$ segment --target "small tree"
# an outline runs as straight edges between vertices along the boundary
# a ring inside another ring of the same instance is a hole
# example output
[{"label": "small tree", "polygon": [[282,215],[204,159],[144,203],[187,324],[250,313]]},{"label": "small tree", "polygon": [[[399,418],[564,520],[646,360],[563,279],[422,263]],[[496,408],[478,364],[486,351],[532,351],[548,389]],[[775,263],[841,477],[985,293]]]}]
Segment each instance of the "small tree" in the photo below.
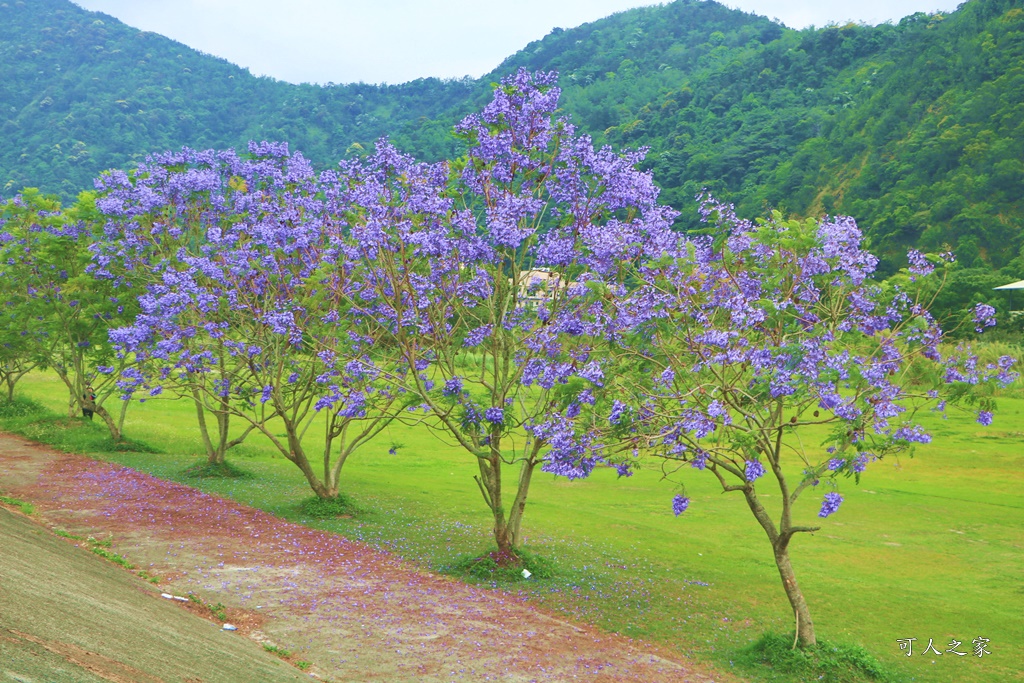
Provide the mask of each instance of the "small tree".
[{"label": "small tree", "polygon": [[[242,443],[256,427],[248,420],[240,432],[232,429],[232,393],[219,390],[224,386],[242,387],[250,375],[245,357],[231,351],[231,336],[220,334],[208,337],[201,359],[170,372],[173,361],[148,328],[160,328],[164,337],[173,337],[178,326],[188,329],[205,325],[200,310],[181,307],[171,319],[161,315],[169,309],[161,305],[160,297],[173,293],[174,272],[189,270],[197,251],[203,251],[209,229],[218,229],[219,220],[230,224],[229,208],[224,205],[225,197],[193,177],[191,185],[180,181],[197,170],[185,167],[184,156],[171,154],[156,157],[139,168],[134,180],[121,171],[110,171],[96,181],[103,193],[96,203],[105,220],[103,230],[93,246],[93,273],[118,288],[141,292],[142,309],[132,325],[110,330],[116,347],[134,359],[133,367],[118,380],[125,391],[142,396],[140,400],[187,400],[193,403],[208,465],[223,465],[227,451]],[[240,176],[222,190],[229,195],[240,187]],[[140,335],[155,345],[139,343]]]},{"label": "small tree", "polygon": [[[116,419],[106,408],[108,398],[119,394],[115,381],[115,369],[128,366],[130,359],[118,359],[107,337],[107,328],[133,314],[133,299],[117,292],[105,281],[95,279],[88,271],[96,214],[92,196],[84,193],[74,206],[64,212],[56,198],[44,196],[34,189],[27,189],[20,196],[0,207],[5,224],[0,257],[5,272],[0,280],[7,306],[6,315],[12,324],[6,336],[28,340],[22,349],[30,352],[11,365],[20,372],[33,365],[54,370],[69,391],[69,416],[77,415],[84,409],[93,410],[104,422],[115,442],[121,439],[127,404],[121,403]],[[95,402],[85,397],[90,385],[96,395]]]},{"label": "small tree", "polygon": [[0,328],[0,382],[5,390],[8,401],[13,401],[15,386],[22,377],[35,368],[34,351],[37,342],[30,337],[26,322],[20,318],[22,314],[20,289],[17,285],[18,268],[10,269],[22,260],[23,248],[19,249],[18,228],[14,226],[14,232],[5,229],[5,225],[12,217],[12,204],[7,204],[0,212],[0,302],[4,323]]},{"label": "small tree", "polygon": [[[575,136],[572,125],[555,115],[559,92],[553,74],[521,72],[501,82],[483,113],[466,118],[457,129],[471,144],[467,157],[449,165],[420,165],[383,142],[367,160],[346,166],[337,193],[339,227],[351,273],[346,291],[351,307],[379,326],[378,342],[394,347],[408,366],[408,390],[420,398],[433,426],[473,457],[478,467],[477,483],[492,517],[500,562],[515,562],[531,479],[536,467],[571,477],[585,476],[599,459],[588,420],[603,385],[602,367],[590,357],[595,325],[586,323],[597,305],[597,281],[615,281],[624,268],[650,250],[658,254],[674,213],[656,204],[657,190],[648,174],[635,169],[643,154],[595,150],[587,136]],[[509,467],[515,484],[508,486]]]},{"label": "small tree", "polygon": [[0,221],[0,304],[3,323],[0,327],[0,385],[4,389],[7,401],[13,401],[16,384],[36,367],[36,350],[39,340],[31,336],[26,321],[22,319],[23,310],[21,306],[20,288],[15,284],[16,270],[12,271],[4,268],[3,263],[11,265],[10,258],[3,258],[9,244],[17,240],[13,234],[4,230],[2,218]]},{"label": "small tree", "polygon": [[[132,325],[110,333],[122,350],[144,359],[149,374],[132,371],[122,381],[158,394],[166,382],[177,383],[197,395],[197,406],[213,404],[218,415],[237,417],[268,438],[283,456],[298,466],[319,498],[336,498],[339,492],[341,470],[349,455],[385,429],[402,408],[403,394],[392,382],[404,373],[359,327],[360,317],[348,315],[339,296],[338,246],[329,232],[318,180],[303,156],[289,153],[286,145],[250,144],[250,158],[243,159],[231,152],[197,152],[190,150],[153,157],[132,176],[115,172],[100,180],[105,194],[99,205],[109,217],[104,243],[97,248],[97,266],[107,277],[126,279],[139,275],[147,291],[140,299],[141,313]],[[323,429],[322,470],[310,459],[304,439],[311,428]]]},{"label": "small tree", "polygon": [[[610,430],[626,447],[665,459],[670,475],[684,466],[715,475],[725,492],[739,493],[768,538],[786,595],[795,614],[797,643],[805,647],[816,643],[812,617],[790,562],[790,543],[797,534],[817,531],[820,526],[800,522],[796,503],[801,494],[815,491],[821,503],[818,518],[835,513],[843,499],[838,491],[840,476],[859,478],[871,463],[905,451],[931,438],[913,418],[925,406],[945,411],[947,401],[970,401],[972,387],[989,380],[1012,381],[1010,357],[983,368],[966,347],[947,354],[940,346],[942,330],[910,287],[870,282],[877,259],[861,248],[861,234],[850,217],[801,222],[775,217],[755,224],[737,219],[730,208],[704,198],[704,216],[715,223],[714,236],[680,240],[679,247],[636,271],[636,286],[617,300],[616,316],[626,345],[611,349],[618,361],[614,375],[621,398],[609,413]],[[927,275],[935,266],[915,251],[910,274],[916,279]],[[979,329],[994,323],[991,307],[980,306],[972,313]],[[990,424],[993,408],[989,399],[979,403],[978,423]],[[759,495],[768,486],[777,491],[779,504],[771,510]],[[684,490],[672,500],[677,516],[690,504]],[[938,373],[920,373],[921,365],[935,365]]]}]

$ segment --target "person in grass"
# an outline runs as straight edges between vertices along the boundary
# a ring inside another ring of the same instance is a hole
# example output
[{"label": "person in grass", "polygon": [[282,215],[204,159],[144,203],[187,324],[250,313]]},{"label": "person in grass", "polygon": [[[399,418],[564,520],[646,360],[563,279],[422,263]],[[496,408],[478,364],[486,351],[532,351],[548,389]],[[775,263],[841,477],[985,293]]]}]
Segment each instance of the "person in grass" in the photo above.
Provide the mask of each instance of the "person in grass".
[{"label": "person in grass", "polygon": [[96,395],[94,390],[90,385],[85,387],[82,399],[82,411],[85,418],[92,420],[96,407]]}]

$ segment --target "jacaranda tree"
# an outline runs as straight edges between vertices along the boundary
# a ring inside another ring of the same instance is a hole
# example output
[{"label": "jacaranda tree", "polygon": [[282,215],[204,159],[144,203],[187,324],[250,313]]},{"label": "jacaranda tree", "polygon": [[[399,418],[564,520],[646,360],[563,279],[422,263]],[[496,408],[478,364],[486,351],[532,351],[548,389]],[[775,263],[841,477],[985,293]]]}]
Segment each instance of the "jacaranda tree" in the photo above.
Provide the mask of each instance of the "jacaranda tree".
[{"label": "jacaranda tree", "polygon": [[[286,144],[251,144],[247,159],[232,153],[181,151],[152,157],[132,175],[112,172],[98,181],[105,194],[98,204],[109,217],[103,243],[96,246],[97,271],[117,281],[141,277],[147,293],[140,298],[141,312],[132,325],[110,332],[123,353],[135,355],[149,372],[132,371],[121,378],[131,391],[142,387],[157,395],[166,383],[179,383],[202,395],[217,415],[236,417],[268,438],[282,455],[300,468],[317,497],[338,497],[341,471],[349,455],[384,429],[402,407],[403,395],[399,386],[404,367],[389,360],[388,350],[363,333],[360,316],[349,316],[339,295],[339,247],[330,230],[319,181],[302,155],[289,153]],[[309,457],[306,435],[317,434],[318,460]]]},{"label": "jacaranda tree", "polygon": [[[118,378],[123,388],[143,400],[190,400],[195,407],[198,426],[209,466],[223,465],[227,451],[243,442],[255,426],[247,420],[241,432],[232,429],[232,393],[219,390],[224,386],[242,387],[249,377],[248,365],[245,356],[231,352],[232,341],[229,335],[212,335],[206,340],[201,364],[185,363],[172,373],[176,359],[167,354],[167,345],[151,347],[161,340],[149,331],[150,326],[161,328],[167,336],[174,336],[176,326],[202,326],[206,323],[200,310],[181,306],[172,317],[159,315],[169,311],[158,299],[173,292],[174,273],[194,263],[192,251],[207,241],[207,231],[232,220],[225,196],[241,189],[241,176],[235,176],[219,191],[210,191],[210,177],[198,179],[196,170],[186,167],[186,157],[195,162],[200,154],[158,155],[141,166],[133,179],[121,171],[112,171],[95,181],[102,194],[97,203],[106,220],[102,235],[93,246],[95,275],[119,286],[141,289],[142,314],[128,325],[110,330],[123,355],[130,355],[135,361],[127,375]],[[179,170],[191,175],[191,182],[183,182],[176,174]],[[202,155],[203,160],[211,163],[211,155]]]},{"label": "jacaranda tree", "polygon": [[[610,437],[641,453],[665,459],[671,472],[701,470],[717,478],[724,491],[740,494],[769,541],[795,619],[798,644],[805,646],[816,643],[813,621],[791,565],[789,550],[794,536],[821,528],[799,518],[812,514],[822,519],[835,513],[842,501],[841,478],[859,478],[872,463],[931,440],[914,416],[925,407],[944,411],[948,403],[970,401],[974,387],[988,381],[1011,382],[1012,357],[983,367],[967,347],[946,349],[940,327],[915,294],[915,282],[906,277],[905,286],[881,285],[869,280],[877,260],[862,247],[861,234],[852,218],[799,221],[775,217],[755,223],[737,219],[730,208],[703,197],[703,210],[714,236],[680,239],[677,247],[637,269],[633,286],[615,299],[617,338],[611,352],[616,359],[615,381],[618,397],[609,414]],[[918,281],[934,270],[934,263],[914,251],[910,275]],[[970,313],[979,330],[994,323],[992,308],[981,306]],[[993,418],[989,399],[976,402],[978,423],[989,424]],[[671,503],[677,516],[691,504],[684,490]],[[797,504],[802,494],[815,496],[815,509]],[[761,495],[772,490],[770,505]]]},{"label": "jacaranda tree", "polygon": [[[16,256],[7,252],[17,249],[20,240],[15,231],[5,230],[4,226],[8,219],[3,216],[0,220],[0,322],[0,383],[8,401],[13,401],[16,384],[36,367],[37,360],[35,351],[39,341],[30,334],[29,326],[22,316],[26,311],[22,306],[23,298],[16,280],[17,269],[12,269],[19,261],[21,255]],[[0,212],[4,216],[9,213],[9,207],[4,207]]]},{"label": "jacaranda tree", "polygon": [[420,165],[382,141],[372,156],[343,167],[336,199],[351,277],[346,293],[352,306],[379,325],[378,341],[396,349],[409,368],[407,385],[438,430],[474,458],[478,466],[477,482],[492,517],[499,562],[515,562],[529,489],[535,468],[571,477],[585,476],[601,457],[592,438],[592,409],[604,384],[603,368],[590,356],[600,308],[595,282],[616,281],[629,264],[662,251],[674,212],[657,204],[658,191],[649,174],[636,169],[644,155],[599,149],[555,113],[559,94],[554,74],[520,72],[502,81],[482,113],[467,117],[456,129],[470,143],[467,156],[451,164]]},{"label": "jacaranda tree", "polygon": [[20,349],[27,354],[9,366],[19,373],[32,366],[54,369],[69,392],[69,416],[82,414],[83,409],[91,410],[101,418],[115,441],[120,440],[127,404],[119,403],[115,415],[108,410],[108,399],[119,396],[114,377],[115,369],[125,368],[131,359],[117,358],[107,334],[108,328],[122,323],[135,313],[134,296],[116,291],[107,281],[95,279],[89,272],[90,252],[97,216],[91,195],[83,194],[74,206],[62,209],[57,199],[30,189],[0,207],[4,223],[0,240],[0,284],[8,325],[4,335],[12,345],[7,350],[13,353]]}]

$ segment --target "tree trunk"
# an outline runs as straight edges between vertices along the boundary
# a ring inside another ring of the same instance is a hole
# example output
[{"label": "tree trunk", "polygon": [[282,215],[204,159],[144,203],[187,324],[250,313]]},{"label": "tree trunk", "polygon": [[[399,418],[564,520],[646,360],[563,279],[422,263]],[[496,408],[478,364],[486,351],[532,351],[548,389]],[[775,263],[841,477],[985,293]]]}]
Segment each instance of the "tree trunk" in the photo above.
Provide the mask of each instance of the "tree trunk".
[{"label": "tree trunk", "polygon": [[787,543],[777,543],[774,552],[776,564],[778,568],[785,592],[789,600],[795,616],[796,625],[795,629],[797,645],[802,648],[816,645],[816,639],[813,622],[806,602],[797,582],[789,557]]},{"label": "tree trunk", "polygon": [[[784,504],[786,525],[781,533],[777,528],[758,498],[753,486],[748,484],[743,493],[750,509],[766,533],[772,545],[775,559],[785,591],[791,605],[795,617],[797,646],[804,647],[816,645],[816,638],[813,624],[807,604],[797,582],[787,549],[793,532],[788,526],[788,498]],[[782,491],[785,495],[788,490],[783,487]]]},{"label": "tree trunk", "polygon": [[337,490],[333,491],[321,481],[313,469],[305,453],[297,434],[291,425],[286,424],[289,451],[285,456],[298,466],[306,478],[308,483],[319,499],[331,499],[337,497]]},{"label": "tree trunk", "polygon": [[477,480],[494,520],[493,532],[498,551],[497,562],[515,564],[519,562],[519,547],[521,543],[521,526],[533,471],[536,465],[536,455],[540,447],[539,443],[529,458],[523,462],[515,495],[511,509],[507,515],[503,505],[502,474],[501,468],[503,464],[500,454],[500,436],[492,434],[490,456],[486,458],[479,458],[480,476]]},{"label": "tree trunk", "polygon": [[[230,418],[225,405],[226,400],[220,399],[221,408],[214,411],[218,428],[218,439],[214,454],[214,460],[215,464],[224,464],[226,456],[226,451],[234,445],[234,443],[229,443],[229,436]],[[240,438],[245,439],[244,435]]]},{"label": "tree trunk", "polygon": [[317,476],[310,465],[304,454],[293,454],[293,460],[303,473],[316,496],[322,499],[330,499],[336,496],[336,491],[333,496],[332,493]]},{"label": "tree trunk", "polygon": [[130,400],[123,400],[120,408],[117,423],[118,432],[123,434],[124,424],[126,418],[126,414],[129,406]]},{"label": "tree trunk", "polygon": [[[229,440],[230,417],[225,401],[220,399],[221,409],[216,409],[205,406],[200,390],[193,386],[192,391],[193,400],[196,410],[197,420],[207,459],[208,465],[224,465],[226,458],[226,452],[246,439],[249,433],[257,427],[251,423],[238,438]],[[217,431],[216,440],[211,436],[209,424],[207,418],[207,413],[212,413],[215,419]]]},{"label": "tree trunk", "polygon": [[491,457],[479,461],[482,480],[487,491],[486,499],[492,512],[493,520],[493,535],[501,558],[516,558],[515,541],[510,534],[502,499],[501,460],[499,456],[492,451]]},{"label": "tree trunk", "polygon": [[13,401],[14,397],[15,386],[18,381],[25,373],[15,373],[13,371],[4,375],[3,379],[6,390],[7,400],[9,402]]},{"label": "tree trunk", "polygon": [[73,418],[77,417],[82,406],[83,387],[76,386],[77,382],[73,382],[65,371],[62,366],[55,366],[54,369],[69,391],[68,418]]},{"label": "tree trunk", "polygon": [[213,465],[219,464],[222,459],[218,460],[217,453],[210,437],[205,414],[205,408],[197,388],[193,387],[192,390],[193,399],[197,414],[197,418],[199,429],[206,453],[208,464]]},{"label": "tree trunk", "polygon": [[231,423],[230,419],[225,411],[213,411],[217,418],[217,446],[214,450],[213,458],[217,465],[223,465],[228,450],[230,446],[227,441],[227,430]]},{"label": "tree trunk", "polygon": [[509,517],[508,527],[511,544],[515,549],[522,543],[521,532],[521,526],[524,515],[527,498],[532,478],[532,474],[538,462],[537,457],[543,444],[542,440],[536,439],[531,456],[522,463],[517,491]]},{"label": "tree trunk", "polygon": [[499,456],[492,447],[490,456],[486,458],[478,457],[480,475],[476,478],[485,502],[491,510],[493,519],[493,535],[498,551],[498,563],[510,563],[518,561],[518,555],[516,551],[516,538],[508,523],[502,501],[501,468],[502,462]]},{"label": "tree trunk", "polygon": [[96,405],[93,412],[101,418],[107,427],[112,439],[115,443],[119,443],[122,439],[122,434],[117,423],[106,409],[100,405]]}]

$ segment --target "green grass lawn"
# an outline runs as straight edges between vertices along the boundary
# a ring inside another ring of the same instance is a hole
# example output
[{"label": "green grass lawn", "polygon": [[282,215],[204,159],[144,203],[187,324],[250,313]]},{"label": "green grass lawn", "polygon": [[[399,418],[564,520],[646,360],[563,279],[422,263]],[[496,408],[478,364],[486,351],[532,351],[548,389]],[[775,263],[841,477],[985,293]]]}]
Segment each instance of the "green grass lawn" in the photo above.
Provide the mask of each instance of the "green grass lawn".
[{"label": "green grass lawn", "polygon": [[[799,535],[792,546],[793,563],[814,617],[819,639],[861,645],[890,669],[913,681],[1024,681],[1024,507],[1019,493],[1024,485],[1024,399],[1001,398],[994,426],[982,428],[967,414],[926,417],[935,439],[911,457],[874,463],[859,485],[842,479],[843,507],[814,536]],[[740,650],[768,631],[792,633],[792,621],[767,540],[737,493],[724,495],[708,473],[684,471],[691,509],[676,519],[669,508],[675,485],[663,480],[656,462],[629,479],[618,479],[611,469],[598,470],[589,480],[570,482],[542,474],[534,479],[524,524],[527,549],[558,564],[556,577],[504,586],[530,593],[536,604],[626,635],[648,639],[759,680],[805,680],[739,664]],[[433,569],[489,547],[489,516],[472,477],[476,468],[469,457],[420,430],[398,426],[351,459],[343,474],[345,491],[364,512],[347,519],[303,520],[298,504],[311,493],[299,471],[255,434],[228,457],[256,478],[184,480],[181,471],[195,463],[201,448],[190,403],[155,400],[130,407],[124,433],[159,449],[161,453],[106,452],[103,457],[322,528],[378,545]],[[19,385],[19,393],[57,411],[66,410],[66,392],[53,375],[36,373]],[[922,655],[929,638],[944,652],[954,638],[968,654],[978,636],[990,639],[988,656]],[[812,490],[798,501],[798,519],[814,524],[822,495]],[[913,657],[907,658],[896,641],[915,637]],[[92,450],[85,442],[64,443],[67,450]],[[392,444],[400,444],[397,455],[387,454]]]}]

